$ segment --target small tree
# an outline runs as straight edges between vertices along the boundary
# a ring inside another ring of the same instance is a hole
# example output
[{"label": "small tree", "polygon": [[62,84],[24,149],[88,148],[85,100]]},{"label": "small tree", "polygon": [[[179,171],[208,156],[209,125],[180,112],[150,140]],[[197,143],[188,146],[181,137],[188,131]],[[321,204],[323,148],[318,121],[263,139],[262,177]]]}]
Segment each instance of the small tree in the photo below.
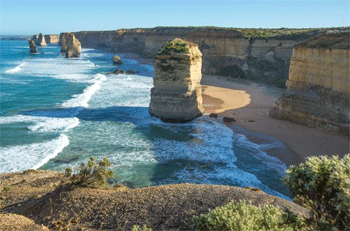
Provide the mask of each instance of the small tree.
[{"label": "small tree", "polygon": [[311,208],[314,215],[315,223],[321,228],[325,229],[329,227],[336,227],[342,230],[350,230],[350,156],[349,154],[340,159],[336,156],[332,157],[323,156],[319,157],[309,157],[306,162],[302,163],[298,166],[291,166],[287,171],[284,181],[294,196],[300,201]]},{"label": "small tree", "polygon": [[71,177],[72,183],[78,185],[89,187],[93,187],[104,186],[107,184],[107,178],[111,178],[115,175],[114,174],[112,170],[108,170],[107,168],[111,166],[111,165],[110,161],[106,157],[97,163],[95,163],[95,159],[92,156],[86,166],[83,162],[75,173],[71,174],[73,172],[71,168],[67,168],[66,171],[66,175],[70,177]]}]

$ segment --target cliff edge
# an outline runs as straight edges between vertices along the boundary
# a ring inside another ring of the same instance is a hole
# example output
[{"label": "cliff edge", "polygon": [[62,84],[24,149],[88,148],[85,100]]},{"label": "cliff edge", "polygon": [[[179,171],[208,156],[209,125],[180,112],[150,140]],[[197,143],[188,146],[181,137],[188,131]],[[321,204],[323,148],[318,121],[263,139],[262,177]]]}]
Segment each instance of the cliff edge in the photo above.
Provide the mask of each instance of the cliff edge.
[{"label": "cliff edge", "polygon": [[270,112],[270,116],[274,118],[285,119],[297,123],[313,127],[318,127],[328,131],[349,135],[349,123],[350,119],[349,104],[350,91],[349,87],[350,77],[349,69],[350,45],[350,32],[344,33],[331,33],[317,37],[294,46],[290,64],[289,77],[286,84],[288,89],[286,93],[276,102]]}]

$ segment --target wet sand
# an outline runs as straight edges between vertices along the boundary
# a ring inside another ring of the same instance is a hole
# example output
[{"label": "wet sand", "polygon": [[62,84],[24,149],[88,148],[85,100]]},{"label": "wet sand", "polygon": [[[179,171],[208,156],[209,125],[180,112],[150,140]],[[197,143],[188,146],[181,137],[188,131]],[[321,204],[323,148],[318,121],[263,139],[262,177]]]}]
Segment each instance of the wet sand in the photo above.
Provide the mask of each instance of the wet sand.
[{"label": "wet sand", "polygon": [[269,110],[277,99],[281,96],[285,89],[281,89],[248,81],[234,81],[228,80],[222,77],[215,76],[203,75],[202,81],[203,89],[203,103],[206,111],[205,114],[216,113],[219,115],[218,120],[225,116],[233,117],[237,122],[225,124],[235,131],[245,135],[252,141],[256,143],[275,144],[279,141],[283,142],[288,148],[278,147],[278,145],[271,145],[270,149],[266,150],[269,154],[277,157],[283,161],[286,165],[297,164],[305,160],[307,156],[332,155],[337,155],[342,156],[349,152],[349,137],[339,135],[325,132],[316,128],[312,128],[282,120],[274,119],[269,117]]}]

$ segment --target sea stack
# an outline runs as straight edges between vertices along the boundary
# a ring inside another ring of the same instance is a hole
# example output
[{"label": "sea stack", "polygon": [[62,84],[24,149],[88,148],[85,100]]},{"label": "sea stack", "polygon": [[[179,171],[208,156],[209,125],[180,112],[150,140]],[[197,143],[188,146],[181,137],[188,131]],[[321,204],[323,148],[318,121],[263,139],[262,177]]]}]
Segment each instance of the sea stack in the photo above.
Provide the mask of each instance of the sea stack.
[{"label": "sea stack", "polygon": [[120,56],[116,55],[112,58],[113,64],[117,65],[121,65],[122,63],[121,58],[120,60]]},{"label": "sea stack", "polygon": [[197,45],[177,38],[166,43],[159,51],[154,61],[155,73],[153,81],[155,86],[151,89],[151,100],[149,108],[150,115],[157,117],[166,122],[188,122],[202,115],[204,111],[202,103],[202,89],[200,84],[202,76],[201,70],[202,66],[202,55]]},{"label": "sea stack", "polygon": [[81,44],[79,40],[77,39],[73,33],[67,33],[60,37],[61,52],[64,53],[65,53],[66,58],[75,57],[79,57],[81,52]]},{"label": "sea stack", "polygon": [[327,131],[342,133],[349,135],[349,123],[350,119],[349,98],[349,80],[350,32],[346,33],[331,33],[319,36],[307,41],[294,46],[290,64],[289,77],[286,84],[288,88],[286,93],[276,102],[270,112],[270,116],[274,118],[284,119],[311,127],[317,127]]},{"label": "sea stack", "polygon": [[45,39],[45,38],[40,32],[39,35],[34,35],[32,38],[33,42],[34,40],[35,45],[40,46],[45,46],[47,45]]},{"label": "sea stack", "polygon": [[37,48],[33,40],[32,39],[28,39],[28,41],[30,49],[30,53],[38,53]]}]

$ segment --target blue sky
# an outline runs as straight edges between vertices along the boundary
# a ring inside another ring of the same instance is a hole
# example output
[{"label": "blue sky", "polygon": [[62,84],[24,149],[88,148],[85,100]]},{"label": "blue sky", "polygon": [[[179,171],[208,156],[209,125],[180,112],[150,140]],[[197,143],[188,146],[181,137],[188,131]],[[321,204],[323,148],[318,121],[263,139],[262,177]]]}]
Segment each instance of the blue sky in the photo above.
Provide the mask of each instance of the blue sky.
[{"label": "blue sky", "polygon": [[350,10],[350,1],[309,1],[305,0],[291,1],[268,1],[204,0],[78,0],[0,0],[0,9],[1,19],[0,34],[25,34],[29,35],[41,32],[45,34],[57,34],[61,32],[88,30],[113,30],[123,28],[151,27],[160,26],[208,26],[254,28],[278,28],[282,27],[291,28],[330,27],[350,26],[349,14]]}]

